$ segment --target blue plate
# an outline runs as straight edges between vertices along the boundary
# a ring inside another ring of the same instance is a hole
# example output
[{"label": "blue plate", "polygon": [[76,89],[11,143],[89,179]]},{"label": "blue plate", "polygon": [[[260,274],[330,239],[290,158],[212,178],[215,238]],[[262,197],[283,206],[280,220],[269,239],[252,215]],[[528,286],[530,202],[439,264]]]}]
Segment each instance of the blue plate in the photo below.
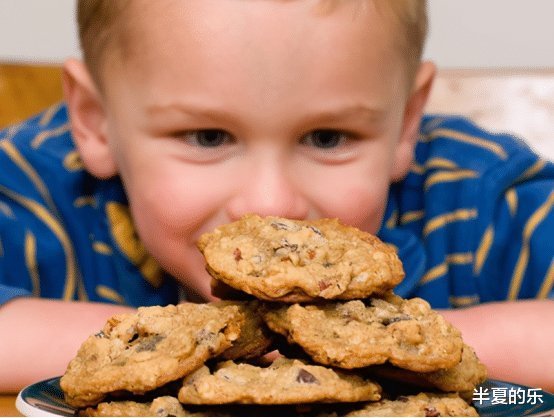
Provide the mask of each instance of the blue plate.
[{"label": "blue plate", "polygon": [[[473,394],[474,405],[481,416],[554,416],[554,395],[544,391],[497,380],[487,380],[484,384],[480,385]],[[74,416],[75,410],[66,404],[59,383],[60,378],[56,377],[33,384],[23,389],[19,394],[16,401],[16,407],[24,416]]]}]

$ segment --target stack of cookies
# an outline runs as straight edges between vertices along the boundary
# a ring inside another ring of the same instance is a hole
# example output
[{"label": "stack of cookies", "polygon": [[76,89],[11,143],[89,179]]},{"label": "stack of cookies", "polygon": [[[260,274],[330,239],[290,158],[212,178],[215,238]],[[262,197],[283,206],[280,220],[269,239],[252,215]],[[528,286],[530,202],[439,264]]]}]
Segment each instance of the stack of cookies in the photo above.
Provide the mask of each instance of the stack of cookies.
[{"label": "stack of cookies", "polygon": [[61,380],[67,403],[79,409],[80,414],[95,416],[243,416],[249,415],[446,416],[476,416],[476,411],[463,398],[486,378],[486,371],[471,348],[463,343],[460,332],[447,322],[422,299],[402,299],[391,291],[404,277],[402,265],[394,249],[373,236],[334,220],[296,221],[281,218],[250,215],[202,236],[198,245],[206,260],[207,269],[214,279],[214,293],[233,296],[233,300],[202,304],[183,303],[176,306],[138,308],[137,313],[113,316],[99,333],[86,339]]}]

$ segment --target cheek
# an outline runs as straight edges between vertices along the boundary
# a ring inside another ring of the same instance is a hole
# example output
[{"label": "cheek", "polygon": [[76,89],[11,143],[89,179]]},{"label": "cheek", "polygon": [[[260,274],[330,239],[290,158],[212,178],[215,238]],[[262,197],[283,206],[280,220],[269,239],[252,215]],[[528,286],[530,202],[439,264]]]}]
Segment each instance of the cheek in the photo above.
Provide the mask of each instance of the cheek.
[{"label": "cheek", "polygon": [[380,153],[381,158],[364,157],[349,165],[332,167],[313,167],[310,172],[303,175],[303,189],[309,197],[316,210],[315,216],[328,217],[336,217],[349,224],[374,234],[379,230],[387,203],[390,180],[390,161],[385,153]]},{"label": "cheek", "polygon": [[136,229],[149,253],[154,256],[165,270],[205,297],[209,294],[209,282],[204,269],[204,263],[200,253],[195,244],[200,234],[212,229],[219,223],[221,203],[225,198],[228,187],[222,177],[216,173],[210,175],[194,167],[187,169],[181,164],[166,161],[163,165],[159,164],[155,165],[143,164],[135,170],[131,167],[123,176]]},{"label": "cheek", "polygon": [[182,239],[188,237],[195,240],[195,232],[202,227],[203,223],[217,212],[223,200],[227,189],[224,184],[224,177],[193,167],[189,167],[178,163],[166,162],[153,167],[146,167],[131,174],[126,180],[127,193],[137,222],[145,232],[162,234],[166,236],[178,236]]},{"label": "cheek", "polygon": [[336,217],[340,219],[345,223],[375,234],[379,230],[385,210],[388,194],[388,184],[380,184],[368,181],[366,184],[337,184],[332,193],[327,193],[320,197],[320,201],[325,209],[324,217]]}]

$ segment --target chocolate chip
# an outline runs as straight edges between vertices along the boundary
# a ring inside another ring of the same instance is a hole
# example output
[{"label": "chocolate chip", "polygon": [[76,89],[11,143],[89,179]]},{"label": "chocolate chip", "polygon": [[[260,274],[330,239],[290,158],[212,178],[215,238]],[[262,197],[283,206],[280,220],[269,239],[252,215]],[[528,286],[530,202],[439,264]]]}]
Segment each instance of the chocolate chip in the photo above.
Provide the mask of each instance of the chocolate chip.
[{"label": "chocolate chip", "polygon": [[135,350],[137,352],[151,351],[155,351],[156,349],[156,345],[165,338],[164,336],[160,335],[152,335],[152,336],[144,338],[144,340],[140,342],[137,346]]},{"label": "chocolate chip", "polygon": [[93,335],[96,337],[99,338],[107,338],[107,336],[102,330],[97,333]]},{"label": "chocolate chip", "polygon": [[383,325],[387,326],[393,323],[413,319],[408,315],[402,315],[398,316],[390,318],[385,318],[381,321]]},{"label": "chocolate chip", "polygon": [[296,378],[296,381],[300,383],[315,384],[319,385],[320,383],[316,377],[314,375],[303,369],[300,369]]},{"label": "chocolate chip", "polygon": [[241,250],[239,248],[235,248],[235,251],[234,249],[233,254],[235,261],[239,262],[242,258]]},{"label": "chocolate chip", "polygon": [[279,230],[289,230],[291,229],[290,226],[284,223],[280,222],[273,222],[270,224],[274,229]]},{"label": "chocolate chip", "polygon": [[139,335],[138,333],[134,333],[132,337],[129,339],[128,343],[131,343],[138,339]]},{"label": "chocolate chip", "polygon": [[310,225],[310,226],[307,227],[312,230],[315,233],[320,236],[322,236],[323,235],[321,231],[319,229],[315,227]]},{"label": "chocolate chip", "polygon": [[431,407],[425,407],[424,412],[425,410],[425,416],[428,417],[438,417],[440,416],[440,412],[435,409],[437,408]]},{"label": "chocolate chip", "polygon": [[210,345],[214,344],[216,337],[216,333],[209,331],[205,329],[202,329],[197,333],[196,338],[196,342],[199,344],[205,344]]}]

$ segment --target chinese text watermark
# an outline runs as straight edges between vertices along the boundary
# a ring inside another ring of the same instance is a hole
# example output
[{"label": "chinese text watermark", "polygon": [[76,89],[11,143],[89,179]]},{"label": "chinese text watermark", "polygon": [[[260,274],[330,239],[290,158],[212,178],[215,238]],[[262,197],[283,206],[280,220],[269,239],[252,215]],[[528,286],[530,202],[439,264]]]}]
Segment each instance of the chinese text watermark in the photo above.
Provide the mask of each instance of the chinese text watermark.
[{"label": "chinese text watermark", "polygon": [[478,387],[473,390],[473,402],[476,404],[490,403],[492,405],[497,405],[501,404],[508,405],[522,404],[535,405],[539,403],[544,403],[542,397],[541,388],[521,388],[509,387],[511,388],[501,387],[490,388],[482,387]]}]

